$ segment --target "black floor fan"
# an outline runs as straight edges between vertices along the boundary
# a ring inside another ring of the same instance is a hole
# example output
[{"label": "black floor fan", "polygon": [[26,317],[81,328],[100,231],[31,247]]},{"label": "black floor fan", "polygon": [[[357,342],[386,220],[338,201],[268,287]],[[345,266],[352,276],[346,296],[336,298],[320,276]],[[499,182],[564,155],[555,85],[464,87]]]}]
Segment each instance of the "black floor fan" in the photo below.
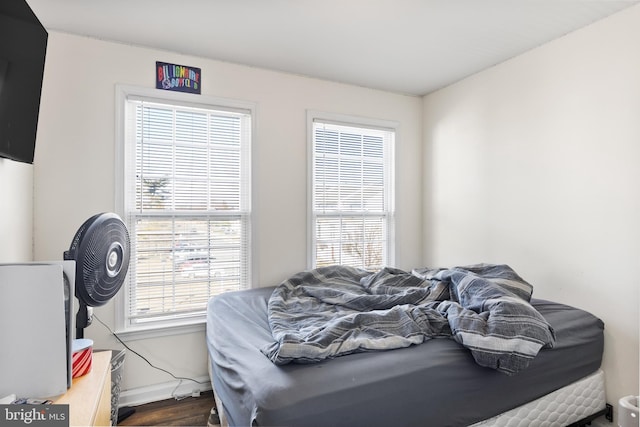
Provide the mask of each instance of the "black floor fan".
[{"label": "black floor fan", "polygon": [[[119,216],[113,213],[101,213],[93,216],[84,222],[74,236],[69,250],[64,253],[64,259],[76,261],[76,269],[75,294],[79,302],[79,309],[76,316],[76,339],[84,338],[84,329],[91,324],[93,307],[102,306],[115,296],[123,284],[128,271],[130,256],[130,242],[127,228]],[[119,408],[117,416],[117,420],[120,421],[133,413],[133,408]],[[112,408],[112,422],[116,424],[116,414]]]},{"label": "black floor fan", "polygon": [[104,305],[118,292],[124,282],[128,270],[130,253],[130,243],[127,228],[120,218],[115,213],[102,213],[93,216],[84,222],[75,234],[69,250],[64,253],[64,260],[74,260],[76,264],[76,273],[75,294],[79,302],[79,309],[76,319],[76,338],[84,338],[84,329],[91,324],[92,316],[92,308]]}]

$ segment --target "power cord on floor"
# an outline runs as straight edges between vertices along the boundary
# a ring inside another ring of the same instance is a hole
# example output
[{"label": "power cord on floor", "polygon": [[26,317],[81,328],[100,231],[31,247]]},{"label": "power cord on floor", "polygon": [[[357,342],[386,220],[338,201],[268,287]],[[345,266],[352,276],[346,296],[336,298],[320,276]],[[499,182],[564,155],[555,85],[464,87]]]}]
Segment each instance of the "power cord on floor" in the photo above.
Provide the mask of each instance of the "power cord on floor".
[{"label": "power cord on floor", "polygon": [[127,350],[139,357],[147,363],[150,367],[168,374],[175,379],[180,381],[173,390],[171,394],[174,399],[178,400],[182,400],[188,397],[197,397],[191,393],[183,395],[176,395],[175,393],[184,380],[191,381],[198,384],[205,384],[208,382],[199,381],[195,379],[188,377],[180,377],[175,375],[171,372],[163,368],[156,366],[147,359],[147,358],[131,348],[105,323],[94,313],[93,317],[109,331]]}]

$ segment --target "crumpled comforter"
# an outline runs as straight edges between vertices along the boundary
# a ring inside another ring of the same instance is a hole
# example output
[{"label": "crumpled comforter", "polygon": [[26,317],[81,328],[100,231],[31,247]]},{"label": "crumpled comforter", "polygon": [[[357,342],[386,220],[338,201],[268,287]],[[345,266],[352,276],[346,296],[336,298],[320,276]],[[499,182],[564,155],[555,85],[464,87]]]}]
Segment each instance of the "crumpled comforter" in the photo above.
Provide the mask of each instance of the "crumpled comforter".
[{"label": "crumpled comforter", "polygon": [[533,288],[507,265],[480,264],[471,266],[437,269],[418,269],[408,272],[388,267],[376,273],[344,266],[324,267],[295,274],[275,288],[268,303],[268,319],[275,342],[261,350],[274,363],[280,365],[292,362],[310,363],[356,352],[395,349],[423,343],[432,338],[451,338],[469,350],[479,365],[512,375],[526,368],[542,347],[553,347],[555,340],[554,330],[529,303]]}]

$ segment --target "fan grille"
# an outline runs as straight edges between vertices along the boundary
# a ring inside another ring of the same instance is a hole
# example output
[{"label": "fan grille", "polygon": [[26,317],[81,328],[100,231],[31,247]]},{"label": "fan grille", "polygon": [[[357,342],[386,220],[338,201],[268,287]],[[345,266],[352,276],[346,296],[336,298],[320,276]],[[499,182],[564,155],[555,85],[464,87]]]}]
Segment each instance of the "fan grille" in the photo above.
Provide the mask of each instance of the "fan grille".
[{"label": "fan grille", "polygon": [[70,252],[74,252],[73,257],[76,261],[76,273],[81,282],[76,284],[76,292],[78,297],[89,306],[102,306],[118,292],[124,281],[129,266],[129,237],[126,227],[117,215],[105,213],[97,215],[89,219],[78,231],[72,243]]}]

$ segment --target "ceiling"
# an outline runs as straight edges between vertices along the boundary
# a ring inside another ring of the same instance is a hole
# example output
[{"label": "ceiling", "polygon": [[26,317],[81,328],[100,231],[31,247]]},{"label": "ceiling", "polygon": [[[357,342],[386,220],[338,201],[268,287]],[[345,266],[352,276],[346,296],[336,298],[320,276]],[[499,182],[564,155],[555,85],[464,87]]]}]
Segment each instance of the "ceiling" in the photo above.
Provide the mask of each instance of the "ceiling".
[{"label": "ceiling", "polygon": [[639,2],[638,0],[233,0],[26,0],[47,29],[139,46],[154,48],[372,88],[419,96],[423,95],[506,60]]}]

